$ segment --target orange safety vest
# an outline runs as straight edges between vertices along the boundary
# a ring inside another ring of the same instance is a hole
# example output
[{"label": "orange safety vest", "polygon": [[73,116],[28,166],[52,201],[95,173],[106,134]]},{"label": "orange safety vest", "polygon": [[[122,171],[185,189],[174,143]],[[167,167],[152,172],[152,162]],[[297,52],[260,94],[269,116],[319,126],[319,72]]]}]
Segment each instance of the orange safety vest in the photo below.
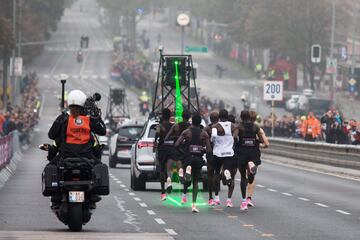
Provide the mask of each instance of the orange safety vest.
[{"label": "orange safety vest", "polygon": [[88,116],[79,116],[76,118],[70,115],[68,119],[68,124],[66,134],[66,143],[71,144],[85,144],[89,143],[91,134],[90,125],[90,117]]}]

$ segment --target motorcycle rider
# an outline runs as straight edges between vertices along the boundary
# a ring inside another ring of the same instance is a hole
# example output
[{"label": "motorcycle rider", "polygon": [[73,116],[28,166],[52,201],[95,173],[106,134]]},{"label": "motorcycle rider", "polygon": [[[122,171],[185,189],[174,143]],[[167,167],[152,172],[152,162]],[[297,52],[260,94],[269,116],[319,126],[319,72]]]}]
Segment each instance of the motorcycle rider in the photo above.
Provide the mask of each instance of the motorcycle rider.
[{"label": "motorcycle rider", "polygon": [[147,95],[146,91],[143,91],[141,95],[140,97],[139,95],[139,99],[140,113],[141,111],[144,116],[147,111],[148,113],[148,107],[150,99],[151,98]]},{"label": "motorcycle rider", "polygon": [[[89,116],[84,114],[84,107],[87,97],[81,90],[72,90],[68,96],[68,103],[70,111],[70,114],[63,112],[58,116],[52,125],[48,133],[48,137],[56,142],[59,150],[59,155],[51,162],[57,163],[60,158],[81,157],[95,160],[96,164],[100,163],[100,159],[96,158],[93,152],[94,138],[92,137],[92,133],[102,136],[106,136],[106,127],[101,117],[101,113],[97,116]],[[52,208],[58,207],[61,202],[61,194],[54,194],[51,199],[53,204]],[[91,201],[96,202],[101,200],[97,195],[92,195]]]}]

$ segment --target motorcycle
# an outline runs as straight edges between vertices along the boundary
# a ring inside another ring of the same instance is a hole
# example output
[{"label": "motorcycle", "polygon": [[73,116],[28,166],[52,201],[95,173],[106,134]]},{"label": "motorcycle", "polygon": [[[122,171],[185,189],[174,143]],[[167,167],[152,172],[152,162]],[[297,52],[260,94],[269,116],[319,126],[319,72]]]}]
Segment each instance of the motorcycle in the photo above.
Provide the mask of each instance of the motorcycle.
[{"label": "motorcycle", "polygon": [[[46,166],[42,174],[42,192],[44,196],[52,196],[54,195],[61,196],[61,204],[56,208],[51,208],[59,220],[69,227],[71,231],[82,231],[82,226],[89,222],[93,213],[96,208],[96,201],[99,201],[99,195],[109,195],[109,180],[108,169],[105,164],[95,164],[95,160],[91,159],[77,157],[62,159],[60,158],[57,165],[49,164]],[[52,147],[48,144],[43,144],[38,147],[42,150],[47,151]]]},{"label": "motorcycle", "polygon": [[79,52],[77,55],[77,62],[80,63],[83,61],[83,54]]},{"label": "motorcycle", "polygon": [[144,117],[146,113],[149,112],[149,103],[146,101],[144,101],[140,103],[140,112],[141,112]]}]

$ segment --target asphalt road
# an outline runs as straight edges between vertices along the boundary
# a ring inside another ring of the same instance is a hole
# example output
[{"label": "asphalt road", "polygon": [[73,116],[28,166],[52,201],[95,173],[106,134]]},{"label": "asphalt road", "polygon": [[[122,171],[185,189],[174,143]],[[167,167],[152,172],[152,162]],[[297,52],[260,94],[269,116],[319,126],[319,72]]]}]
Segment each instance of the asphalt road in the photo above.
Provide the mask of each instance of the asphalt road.
[{"label": "asphalt road", "polygon": [[[241,213],[239,207],[240,199],[239,182],[236,180],[236,189],[233,196],[234,208],[226,208],[222,205],[214,208],[206,205],[208,193],[201,193],[198,200],[200,211],[199,215],[191,213],[190,205],[181,206],[177,202],[181,194],[176,190],[166,202],[160,202],[159,183],[148,183],[146,192],[133,192],[130,188],[130,173],[128,168],[111,169],[111,194],[101,201],[92,219],[84,228],[84,232],[76,234],[69,233],[66,227],[56,219],[49,208],[50,200],[41,195],[41,186],[40,175],[46,163],[46,153],[35,148],[41,143],[48,142],[47,133],[49,126],[59,113],[57,96],[60,92],[60,85],[53,77],[64,72],[72,76],[69,80],[69,88],[79,88],[92,93],[97,90],[105,96],[101,106],[106,106],[106,96],[109,84],[121,86],[120,83],[109,80],[108,75],[111,56],[109,42],[96,19],[91,3],[83,5],[84,10],[80,13],[78,4],[74,5],[71,11],[67,10],[53,38],[68,39],[68,43],[49,47],[30,65],[29,70],[36,70],[41,78],[40,88],[45,100],[41,121],[36,130],[33,145],[25,152],[16,172],[0,192],[0,239],[141,239],[239,239],[320,240],[359,239],[360,231],[359,182],[268,163],[263,163],[259,171],[254,199],[255,207]],[[85,61],[81,64],[76,63],[76,48],[80,35],[90,35],[91,48],[86,54]],[[136,96],[129,92],[129,100],[134,103],[132,109],[136,117]],[[222,186],[221,198],[224,204],[226,192]],[[232,85],[227,91],[236,91]],[[102,161],[108,162],[105,156]],[[227,85],[222,85],[225,90]]]}]

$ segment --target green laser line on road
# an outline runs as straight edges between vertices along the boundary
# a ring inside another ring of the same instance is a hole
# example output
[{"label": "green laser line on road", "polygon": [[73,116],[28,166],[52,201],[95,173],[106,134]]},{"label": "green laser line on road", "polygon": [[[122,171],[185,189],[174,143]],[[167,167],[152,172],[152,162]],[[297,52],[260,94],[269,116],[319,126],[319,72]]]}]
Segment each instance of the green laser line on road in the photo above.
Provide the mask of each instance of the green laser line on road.
[{"label": "green laser line on road", "polygon": [[183,111],[182,100],[180,83],[179,70],[179,61],[177,60],[174,61],[175,69],[175,80],[176,86],[175,105],[175,120],[177,123],[182,121],[182,115]]}]

